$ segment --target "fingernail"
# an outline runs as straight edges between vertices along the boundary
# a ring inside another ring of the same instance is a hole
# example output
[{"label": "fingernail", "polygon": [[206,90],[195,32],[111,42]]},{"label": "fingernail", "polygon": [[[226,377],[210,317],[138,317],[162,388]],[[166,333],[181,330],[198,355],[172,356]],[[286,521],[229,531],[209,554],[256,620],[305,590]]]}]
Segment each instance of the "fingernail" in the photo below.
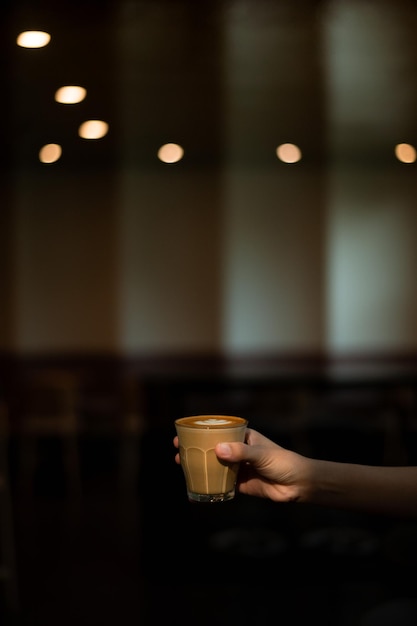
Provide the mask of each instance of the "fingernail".
[{"label": "fingernail", "polygon": [[230,456],[231,452],[231,448],[228,444],[220,443],[222,444],[218,444],[217,448],[218,452],[220,452],[222,456]]}]

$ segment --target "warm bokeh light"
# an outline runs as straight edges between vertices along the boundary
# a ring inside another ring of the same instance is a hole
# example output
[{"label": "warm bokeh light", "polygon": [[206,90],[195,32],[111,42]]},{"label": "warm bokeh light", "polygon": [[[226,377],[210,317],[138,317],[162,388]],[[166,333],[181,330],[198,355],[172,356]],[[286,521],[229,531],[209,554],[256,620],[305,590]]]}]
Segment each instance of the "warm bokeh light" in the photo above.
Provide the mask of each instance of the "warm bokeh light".
[{"label": "warm bokeh light", "polygon": [[180,145],[173,143],[169,143],[162,145],[158,151],[158,157],[162,162],[167,163],[175,163],[181,160],[184,154],[184,150]]},{"label": "warm bokeh light", "polygon": [[396,145],[395,150],[395,154],[398,160],[404,163],[414,163],[417,157],[416,153],[416,149],[410,144],[406,143],[401,143]]},{"label": "warm bokeh light", "polygon": [[55,94],[55,100],[60,103],[67,104],[73,104],[78,103],[85,99],[86,95],[86,89],[80,86],[74,86],[64,86],[57,90]]},{"label": "warm bokeh light", "polygon": [[39,153],[39,160],[43,163],[53,163],[60,159],[62,152],[62,147],[58,144],[50,143],[52,144],[47,144],[42,147]]},{"label": "warm bokeh light", "polygon": [[17,40],[17,45],[27,48],[40,48],[46,46],[50,41],[51,37],[49,33],[41,31],[24,31],[18,35]]},{"label": "warm bokeh light", "polygon": [[276,150],[276,154],[278,158],[285,163],[295,163],[301,160],[301,151],[297,145],[290,143],[286,143],[278,146]]},{"label": "warm bokeh light", "polygon": [[79,136],[85,139],[99,139],[105,136],[108,132],[109,126],[106,122],[99,120],[88,120],[82,124],[79,128]]}]

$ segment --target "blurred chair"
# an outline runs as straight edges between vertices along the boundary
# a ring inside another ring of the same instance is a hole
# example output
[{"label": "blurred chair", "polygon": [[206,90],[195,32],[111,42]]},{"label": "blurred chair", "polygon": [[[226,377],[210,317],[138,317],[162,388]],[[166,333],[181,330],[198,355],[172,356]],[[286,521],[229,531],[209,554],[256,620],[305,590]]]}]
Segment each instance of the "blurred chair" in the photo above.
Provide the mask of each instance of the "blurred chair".
[{"label": "blurred chair", "polygon": [[77,377],[73,373],[57,369],[49,369],[28,374],[20,383],[19,394],[18,413],[16,417],[18,484],[23,493],[33,492],[35,486],[34,482],[42,460],[42,442],[48,439],[55,440],[59,443],[66,487],[70,495],[78,495],[80,490],[81,474],[79,448],[78,389]]},{"label": "blurred chair", "polygon": [[0,581],[2,588],[2,604],[5,613],[2,623],[17,623],[18,609],[18,592],[14,534],[14,520],[10,486],[9,467],[9,416],[6,402],[0,401]]}]

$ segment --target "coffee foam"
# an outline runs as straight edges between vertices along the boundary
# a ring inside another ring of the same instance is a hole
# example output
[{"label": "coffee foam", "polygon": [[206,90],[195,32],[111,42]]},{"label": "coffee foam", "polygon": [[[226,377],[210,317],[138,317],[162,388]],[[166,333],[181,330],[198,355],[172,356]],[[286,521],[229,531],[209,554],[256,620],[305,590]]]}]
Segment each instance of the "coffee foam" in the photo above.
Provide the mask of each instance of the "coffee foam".
[{"label": "coffee foam", "polygon": [[176,424],[186,427],[208,430],[214,430],[218,429],[224,430],[247,424],[247,422],[244,418],[230,415],[205,415],[200,414],[200,415],[189,416],[177,419]]},{"label": "coffee foam", "polygon": [[193,423],[200,425],[211,425],[209,426],[216,425],[222,425],[229,424],[233,423],[232,420],[224,419],[210,418],[206,418],[208,419],[201,420],[197,420]]}]

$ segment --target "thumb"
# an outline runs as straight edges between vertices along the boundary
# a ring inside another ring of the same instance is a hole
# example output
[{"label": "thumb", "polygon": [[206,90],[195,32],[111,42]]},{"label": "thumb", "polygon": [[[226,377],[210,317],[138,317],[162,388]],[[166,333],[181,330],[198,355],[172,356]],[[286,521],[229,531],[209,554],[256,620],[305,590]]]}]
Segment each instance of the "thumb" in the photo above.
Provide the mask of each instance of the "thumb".
[{"label": "thumb", "polygon": [[229,442],[225,443],[221,443],[217,444],[215,448],[215,452],[218,458],[226,461],[237,462],[244,460],[249,460],[250,452],[250,446],[243,443],[237,442]]}]

